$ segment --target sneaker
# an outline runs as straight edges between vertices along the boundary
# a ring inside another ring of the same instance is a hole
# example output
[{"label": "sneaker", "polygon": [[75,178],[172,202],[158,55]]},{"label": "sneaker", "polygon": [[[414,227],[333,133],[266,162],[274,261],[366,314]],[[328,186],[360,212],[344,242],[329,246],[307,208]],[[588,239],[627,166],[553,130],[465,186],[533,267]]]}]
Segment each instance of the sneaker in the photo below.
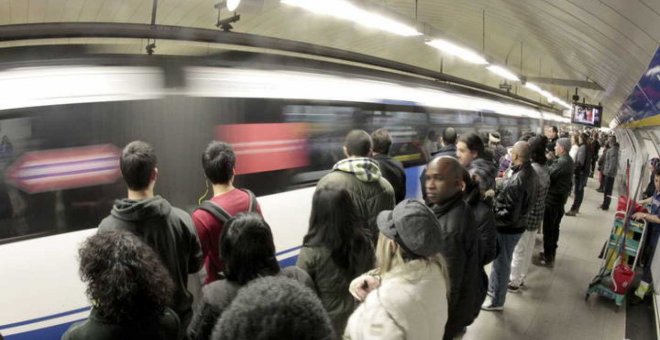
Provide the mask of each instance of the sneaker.
[{"label": "sneaker", "polygon": [[482,310],[487,311],[501,311],[503,310],[503,306],[497,306],[493,304],[491,299],[486,299],[486,300],[482,306],[481,307]]},{"label": "sneaker", "polygon": [[509,283],[508,286],[508,291],[512,293],[516,293],[520,292],[520,285],[516,285],[512,283]]},{"label": "sneaker", "polygon": [[573,210],[571,210],[567,212],[564,214],[567,216],[576,216],[577,212]]}]

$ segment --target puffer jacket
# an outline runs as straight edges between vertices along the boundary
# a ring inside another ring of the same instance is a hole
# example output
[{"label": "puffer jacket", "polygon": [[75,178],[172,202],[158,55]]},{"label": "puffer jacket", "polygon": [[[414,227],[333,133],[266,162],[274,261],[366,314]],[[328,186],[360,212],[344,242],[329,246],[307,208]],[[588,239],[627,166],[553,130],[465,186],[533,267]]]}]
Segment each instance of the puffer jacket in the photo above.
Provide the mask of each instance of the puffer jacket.
[{"label": "puffer jacket", "polygon": [[503,187],[497,196],[494,205],[494,213],[495,225],[499,233],[508,234],[515,234],[525,232],[526,221],[527,215],[532,209],[534,203],[537,198],[538,186],[538,178],[530,162],[526,162],[520,165],[516,165],[511,168],[513,173],[509,179],[505,182]]},{"label": "puffer jacket", "polygon": [[549,166],[548,171],[550,178],[550,186],[546,198],[546,205],[560,206],[563,207],[568,197],[571,190],[574,170],[574,163],[568,154],[562,155],[564,156],[559,157]]},{"label": "puffer jacket", "polygon": [[[350,273],[349,271],[338,266],[332,258],[332,254],[331,250],[323,246],[303,246],[297,259],[296,266],[302,269],[309,274],[314,284],[315,289],[319,296],[324,308],[327,312],[337,335],[341,335],[346,327],[346,322],[357,306],[357,303],[348,290],[350,282],[354,279],[356,275]],[[363,268],[354,268],[353,273],[363,273],[373,268],[375,264],[371,261],[365,260],[363,264],[359,265]],[[364,250],[373,253],[373,247]],[[365,256],[362,258],[369,258]]]},{"label": "puffer jacket", "polygon": [[457,335],[466,327],[472,323],[478,314],[486,295],[488,281],[481,274],[483,267],[480,263],[478,233],[471,208],[464,202],[462,193],[459,193],[442,204],[431,207],[441,226],[442,242],[438,246],[438,252],[444,257],[447,262],[450,280],[449,315],[445,330],[445,338],[451,339]]},{"label": "puffer jacket", "polygon": [[395,203],[394,190],[391,184],[382,176],[377,162],[371,158],[355,157],[345,159],[335,164],[332,171],[321,179],[317,184],[317,188],[323,188],[325,187],[346,189],[349,193],[361,219],[367,223],[375,240],[378,235],[378,230],[376,224],[376,218],[379,212],[386,210],[393,210]]},{"label": "puffer jacket", "polygon": [[608,149],[605,155],[603,170],[603,175],[610,177],[614,177],[617,175],[619,155],[619,146],[615,145]]},{"label": "puffer jacket", "polygon": [[447,284],[441,268],[438,264],[427,260],[413,260],[403,264],[399,264],[383,275],[380,287],[369,293],[366,299],[350,317],[344,335],[344,339],[360,340],[373,339],[384,339],[434,340],[442,338],[448,315],[447,302]]},{"label": "puffer jacket", "polygon": [[181,323],[181,333],[189,323],[192,316],[192,309],[193,295],[187,290],[188,275],[199,271],[203,263],[201,247],[191,217],[184,211],[170,205],[168,201],[159,196],[137,201],[126,199],[117,199],[111,211],[111,215],[102,220],[98,228],[99,233],[115,230],[131,232],[139,237],[158,253],[164,265],[172,276],[175,286],[174,298],[172,308],[179,316]]}]

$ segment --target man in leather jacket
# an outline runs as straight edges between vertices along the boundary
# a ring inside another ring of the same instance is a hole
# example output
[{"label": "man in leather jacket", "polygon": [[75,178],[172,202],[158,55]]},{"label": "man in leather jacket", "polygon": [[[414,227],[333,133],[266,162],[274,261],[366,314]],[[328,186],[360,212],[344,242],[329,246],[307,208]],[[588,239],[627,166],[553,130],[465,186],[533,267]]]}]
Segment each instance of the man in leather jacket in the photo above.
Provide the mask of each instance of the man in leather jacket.
[{"label": "man in leather jacket", "polygon": [[511,263],[513,252],[525,229],[527,216],[537,196],[538,184],[538,178],[530,163],[530,151],[528,143],[520,141],[515,144],[511,151],[513,175],[504,183],[503,189],[497,195],[494,206],[494,214],[498,243],[500,251],[493,264],[489,281],[489,290],[492,294],[492,298],[487,298],[481,309],[488,311],[503,311],[511,268]]},{"label": "man in leather jacket", "polygon": [[551,182],[546,198],[546,207],[544,212],[543,229],[544,252],[540,254],[540,263],[543,265],[550,265],[554,262],[559,234],[559,229],[561,220],[564,214],[564,207],[571,189],[574,170],[574,163],[568,153],[570,146],[570,140],[567,138],[561,138],[556,142],[555,151],[557,157],[556,161],[551,164],[548,169]]},{"label": "man in leather jacket", "polygon": [[463,199],[462,190],[463,169],[456,159],[449,157],[440,157],[431,161],[428,166],[425,184],[429,200],[432,204],[431,208],[438,219],[441,228],[442,242],[438,246],[438,250],[446,260],[449,268],[450,289],[448,309],[448,318],[445,328],[444,339],[452,339],[470,325],[479,313],[479,308],[485,297],[487,285],[483,277],[479,275],[481,268],[479,256],[478,233],[472,211]]}]

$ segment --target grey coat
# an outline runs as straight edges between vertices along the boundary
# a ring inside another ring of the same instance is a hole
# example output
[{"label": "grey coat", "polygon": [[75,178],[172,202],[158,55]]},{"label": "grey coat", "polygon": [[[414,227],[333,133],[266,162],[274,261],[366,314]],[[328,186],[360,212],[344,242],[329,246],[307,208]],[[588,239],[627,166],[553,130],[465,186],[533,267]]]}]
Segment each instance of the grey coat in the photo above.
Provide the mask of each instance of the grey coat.
[{"label": "grey coat", "polygon": [[619,146],[613,146],[607,150],[605,156],[603,170],[603,175],[610,177],[615,177],[617,173],[618,168],[619,156]]}]

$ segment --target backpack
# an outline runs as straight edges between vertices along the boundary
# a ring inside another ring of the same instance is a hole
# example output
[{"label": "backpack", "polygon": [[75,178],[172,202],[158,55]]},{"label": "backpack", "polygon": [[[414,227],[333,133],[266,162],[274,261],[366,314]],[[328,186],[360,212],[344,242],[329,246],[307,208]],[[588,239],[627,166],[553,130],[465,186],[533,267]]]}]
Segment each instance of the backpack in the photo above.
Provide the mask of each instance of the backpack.
[{"label": "backpack", "polygon": [[[206,200],[197,208],[203,210],[212,215],[219,221],[224,225],[232,216],[228,212],[218,205],[210,200]],[[249,196],[249,200],[250,200],[247,212],[254,212],[257,204],[256,197],[250,190],[246,189],[238,189],[246,192]]]}]

